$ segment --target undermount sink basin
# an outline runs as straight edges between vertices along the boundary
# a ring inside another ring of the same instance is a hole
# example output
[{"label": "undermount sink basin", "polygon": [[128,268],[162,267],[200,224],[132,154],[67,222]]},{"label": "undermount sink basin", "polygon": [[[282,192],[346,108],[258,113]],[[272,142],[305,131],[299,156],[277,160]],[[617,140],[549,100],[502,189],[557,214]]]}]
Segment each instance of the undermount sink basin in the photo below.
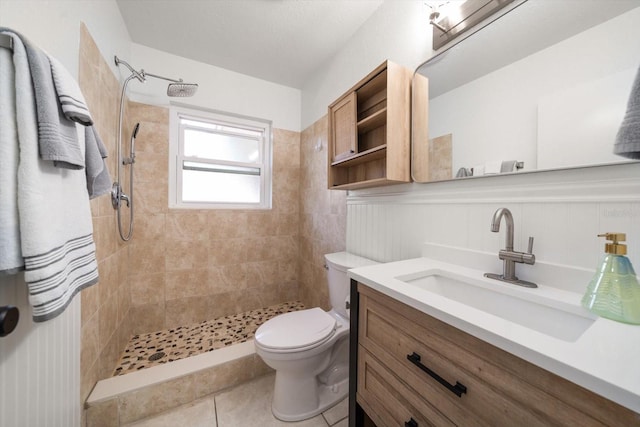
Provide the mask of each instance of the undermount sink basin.
[{"label": "undermount sink basin", "polygon": [[[552,300],[546,304],[544,298],[534,294],[539,290],[527,290],[513,289],[509,293],[523,292],[522,298],[504,293],[504,287],[513,285],[496,284],[481,280],[440,270],[431,270],[424,272],[396,278],[410,285],[438,294],[449,299],[531,329],[567,342],[574,342],[596,321],[578,305],[573,305]],[[537,301],[530,301],[532,294]]]}]

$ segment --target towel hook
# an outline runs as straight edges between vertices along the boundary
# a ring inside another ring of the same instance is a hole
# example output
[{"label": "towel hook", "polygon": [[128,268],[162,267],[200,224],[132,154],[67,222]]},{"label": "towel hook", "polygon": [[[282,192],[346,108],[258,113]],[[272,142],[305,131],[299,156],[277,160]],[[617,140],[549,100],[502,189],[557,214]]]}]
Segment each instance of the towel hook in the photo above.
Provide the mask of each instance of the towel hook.
[{"label": "towel hook", "polygon": [[19,319],[19,311],[17,307],[11,306],[2,306],[0,309],[0,337],[4,337],[14,331],[18,323]]}]

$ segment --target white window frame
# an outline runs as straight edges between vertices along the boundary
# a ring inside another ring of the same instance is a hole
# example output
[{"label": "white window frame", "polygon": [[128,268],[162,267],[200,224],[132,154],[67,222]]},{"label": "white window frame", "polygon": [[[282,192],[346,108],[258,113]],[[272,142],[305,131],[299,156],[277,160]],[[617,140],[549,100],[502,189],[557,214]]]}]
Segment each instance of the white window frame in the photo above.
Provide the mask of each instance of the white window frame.
[{"label": "white window frame", "polygon": [[[196,108],[172,103],[170,107],[169,163],[169,208],[188,209],[259,209],[266,210],[272,208],[272,125],[271,121],[212,110]],[[182,201],[182,167],[183,161],[192,161],[203,162],[202,159],[184,156],[183,130],[187,127],[179,123],[181,118],[231,126],[259,131],[263,136],[260,145],[260,156],[261,162],[243,164],[235,162],[218,161],[220,162],[204,161],[206,163],[225,165],[259,167],[261,179],[259,203],[197,202]]]}]

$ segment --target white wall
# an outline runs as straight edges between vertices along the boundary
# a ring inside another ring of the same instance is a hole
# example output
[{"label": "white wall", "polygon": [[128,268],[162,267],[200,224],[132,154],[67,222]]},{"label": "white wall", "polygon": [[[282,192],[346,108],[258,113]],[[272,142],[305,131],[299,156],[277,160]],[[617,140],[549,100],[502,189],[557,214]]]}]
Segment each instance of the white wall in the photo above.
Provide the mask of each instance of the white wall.
[{"label": "white wall", "polygon": [[0,0],[0,25],[17,31],[63,63],[73,75],[77,77],[78,67],[78,53],[80,29],[80,21],[86,24],[101,52],[116,71],[112,59],[114,55],[128,56],[131,40],[115,0],[58,0],[54,1],[42,0]]},{"label": "white wall", "polygon": [[[131,58],[124,58],[132,67],[173,79],[181,78],[185,81],[200,84],[195,96],[188,98],[170,98],[166,96],[167,81],[148,78],[146,84],[141,84],[136,80],[132,80],[128,87],[129,97],[135,101],[156,105],[168,105],[169,101],[269,120],[273,121],[273,127],[295,131],[300,131],[300,104],[301,94],[300,90],[288,87],[170,54],[133,43]],[[121,71],[122,80],[130,74],[123,67]]]},{"label": "white wall", "polygon": [[356,83],[373,69],[387,59],[414,70],[431,56],[432,29],[428,22],[428,8],[422,0],[387,0],[381,5],[370,19],[366,21],[336,56],[316,72],[302,88],[302,130],[306,128],[320,118],[327,114],[327,106]]},{"label": "white wall", "polygon": [[[16,330],[10,335],[0,339],[0,421],[1,426],[34,426],[79,427],[81,422],[80,381],[80,297],[76,296],[66,310],[53,320],[37,324],[32,322],[23,275],[0,278],[0,305],[15,305],[21,310],[21,319]],[[130,48],[130,39],[114,0],[60,0],[54,1],[0,0],[0,26],[14,29],[62,62],[74,76],[78,74],[80,22],[85,22],[104,57],[111,58],[115,54],[127,56]]]}]

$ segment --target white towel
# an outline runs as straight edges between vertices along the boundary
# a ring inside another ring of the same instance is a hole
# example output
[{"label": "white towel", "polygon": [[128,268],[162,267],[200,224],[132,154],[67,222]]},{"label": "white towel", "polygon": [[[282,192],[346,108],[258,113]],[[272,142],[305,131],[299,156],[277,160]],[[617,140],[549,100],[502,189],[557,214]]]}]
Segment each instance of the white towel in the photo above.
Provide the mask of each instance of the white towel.
[{"label": "white towel", "polygon": [[12,274],[22,269],[24,264],[21,252],[18,213],[17,194],[18,188],[17,177],[19,149],[17,142],[17,133],[15,109],[15,83],[14,68],[11,53],[8,49],[0,48],[0,274]]},{"label": "white towel", "polygon": [[[33,320],[39,322],[54,318],[63,311],[77,292],[99,281],[92,232],[92,220],[84,170],[63,169],[55,167],[51,162],[42,160],[38,154],[38,126],[34,90],[24,45],[19,37],[14,35],[15,93],[19,151],[18,180],[18,206],[21,240],[21,249],[25,264],[25,279],[29,292],[29,300],[33,308]],[[80,147],[84,149],[84,127],[75,125],[77,136],[81,142]]]},{"label": "white towel", "polygon": [[88,126],[93,124],[93,120],[83,95],[76,81],[62,64],[56,59],[47,54],[50,64],[53,81],[59,100],[62,110],[66,118],[72,121]]}]

